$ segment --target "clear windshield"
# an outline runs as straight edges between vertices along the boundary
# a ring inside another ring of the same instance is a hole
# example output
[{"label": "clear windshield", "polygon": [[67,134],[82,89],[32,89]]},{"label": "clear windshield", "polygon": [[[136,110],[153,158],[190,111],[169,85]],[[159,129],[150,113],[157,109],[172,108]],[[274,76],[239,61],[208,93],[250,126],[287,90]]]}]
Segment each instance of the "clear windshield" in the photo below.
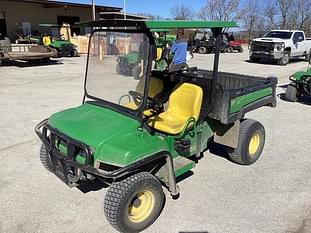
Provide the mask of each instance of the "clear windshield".
[{"label": "clear windshield", "polygon": [[57,27],[52,27],[51,29],[51,33],[53,37],[54,38],[60,40],[61,39],[61,35],[59,30],[61,29]]},{"label": "clear windshield", "polygon": [[286,39],[290,39],[292,35],[292,32],[278,31],[271,31],[267,33],[264,37],[275,38]]},{"label": "clear windshield", "polygon": [[94,33],[91,39],[91,45],[89,53],[88,67],[86,85],[86,91],[89,96],[94,97],[131,109],[138,109],[141,105],[144,92],[144,87],[149,50],[149,41],[147,36],[142,33],[131,33],[109,32],[102,31]]}]

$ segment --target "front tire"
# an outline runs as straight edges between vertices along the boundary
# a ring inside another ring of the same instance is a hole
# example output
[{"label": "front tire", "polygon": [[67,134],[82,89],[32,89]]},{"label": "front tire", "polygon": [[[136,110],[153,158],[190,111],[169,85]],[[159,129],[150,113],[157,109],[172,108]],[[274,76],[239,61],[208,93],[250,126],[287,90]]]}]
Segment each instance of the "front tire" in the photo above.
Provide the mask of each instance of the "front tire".
[{"label": "front tire", "polygon": [[288,101],[292,102],[296,102],[298,100],[297,95],[298,92],[297,87],[295,83],[291,82],[287,87],[285,94],[285,99]]},{"label": "front tire", "polygon": [[311,49],[309,52],[305,54],[305,60],[306,62],[310,62],[311,56]]},{"label": "front tire", "polygon": [[104,202],[104,212],[107,219],[112,226],[117,230],[121,232],[138,232],[143,230],[152,224],[158,217],[162,209],[164,202],[164,194],[160,183],[154,176],[147,172],[141,172],[118,182],[113,182],[107,193]]},{"label": "front tire", "polygon": [[40,148],[40,160],[44,168],[46,168],[49,172],[53,172],[53,167],[50,156],[48,153],[48,152],[44,144],[42,144]]},{"label": "front tire", "polygon": [[250,119],[246,119],[240,123],[240,129],[238,143],[237,148],[228,148],[228,155],[232,161],[242,165],[250,165],[254,163],[260,156],[264,147],[265,141],[265,130],[263,126],[260,122]]},{"label": "front tire", "polygon": [[284,51],[282,58],[279,60],[279,65],[280,65],[284,66],[288,64],[290,60],[290,53],[288,51]]},{"label": "front tire", "polygon": [[116,67],[116,70],[117,74],[122,75],[124,75],[124,70],[123,72],[122,64],[120,63],[118,63]]}]

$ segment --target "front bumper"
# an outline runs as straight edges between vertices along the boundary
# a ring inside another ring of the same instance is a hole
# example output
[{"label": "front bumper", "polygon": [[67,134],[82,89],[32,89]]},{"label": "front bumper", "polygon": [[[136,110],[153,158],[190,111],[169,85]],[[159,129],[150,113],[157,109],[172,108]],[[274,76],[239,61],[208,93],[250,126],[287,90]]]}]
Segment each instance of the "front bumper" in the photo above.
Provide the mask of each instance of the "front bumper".
[{"label": "front bumper", "polygon": [[250,57],[257,58],[267,59],[278,60],[282,58],[283,56],[283,52],[279,51],[269,51],[271,52],[263,51],[250,51]]},{"label": "front bumper", "polygon": [[[114,167],[114,169],[103,170],[96,166],[95,163],[91,148],[87,145],[68,136],[60,132],[60,131],[48,124],[48,119],[45,119],[35,127],[35,132],[45,146],[50,156],[53,168],[53,173],[69,186],[76,186],[77,176],[76,171],[88,173],[104,179],[108,182],[114,181],[139,170],[139,168],[147,164],[162,158],[167,158],[170,164],[172,164],[172,159],[170,155],[167,151],[162,151],[123,167]],[[66,144],[66,153],[60,151],[56,145],[61,144]],[[84,157],[84,163],[78,162],[76,158],[82,154]]]}]

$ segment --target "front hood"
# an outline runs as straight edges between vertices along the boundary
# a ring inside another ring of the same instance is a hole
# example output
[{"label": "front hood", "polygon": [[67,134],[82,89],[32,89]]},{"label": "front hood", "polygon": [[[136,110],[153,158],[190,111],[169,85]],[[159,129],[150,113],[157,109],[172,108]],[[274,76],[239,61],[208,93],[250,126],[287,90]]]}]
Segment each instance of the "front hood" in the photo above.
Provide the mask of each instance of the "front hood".
[{"label": "front hood", "polygon": [[307,69],[309,70],[303,71],[299,71],[295,73],[294,72],[293,78],[298,81],[299,80],[306,76],[310,76],[311,78],[311,68]]},{"label": "front hood", "polygon": [[279,38],[275,38],[265,37],[263,38],[259,38],[253,39],[253,42],[266,42],[277,43],[281,43],[287,41]]},{"label": "front hood", "polygon": [[126,130],[128,128],[138,124],[139,123],[135,120],[108,109],[98,106],[91,104],[84,104],[78,107],[65,110],[54,114],[49,118],[48,123],[53,127],[72,138],[82,142],[90,146],[95,147],[107,140],[114,135]]},{"label": "front hood", "polygon": [[53,127],[57,129],[64,134],[85,144],[94,148],[95,149],[94,160],[99,160],[109,164],[123,166],[131,163],[139,159],[139,158],[147,156],[167,148],[162,138],[154,135],[150,135],[146,130],[142,132],[137,129],[140,123],[134,119],[109,109],[91,104],[84,104],[78,107],[73,108],[54,114],[49,118],[48,123]]}]

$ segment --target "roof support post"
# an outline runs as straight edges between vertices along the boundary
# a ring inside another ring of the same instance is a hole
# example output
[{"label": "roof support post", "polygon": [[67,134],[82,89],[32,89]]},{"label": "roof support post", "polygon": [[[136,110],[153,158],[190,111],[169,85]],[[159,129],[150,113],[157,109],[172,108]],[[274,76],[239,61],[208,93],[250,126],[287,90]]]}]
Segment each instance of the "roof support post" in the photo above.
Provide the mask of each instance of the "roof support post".
[{"label": "roof support post", "polygon": [[95,4],[95,0],[92,0],[92,17],[94,22],[96,19],[96,12],[95,8],[96,8]]},{"label": "roof support post", "polygon": [[218,72],[219,62],[220,52],[220,48],[222,41],[222,32],[223,28],[211,28],[212,31],[214,36],[216,39],[215,51],[214,60],[213,71],[212,90],[210,94],[210,100],[213,102],[210,102],[210,110],[211,112],[214,107],[215,103],[215,97],[216,87]]}]

